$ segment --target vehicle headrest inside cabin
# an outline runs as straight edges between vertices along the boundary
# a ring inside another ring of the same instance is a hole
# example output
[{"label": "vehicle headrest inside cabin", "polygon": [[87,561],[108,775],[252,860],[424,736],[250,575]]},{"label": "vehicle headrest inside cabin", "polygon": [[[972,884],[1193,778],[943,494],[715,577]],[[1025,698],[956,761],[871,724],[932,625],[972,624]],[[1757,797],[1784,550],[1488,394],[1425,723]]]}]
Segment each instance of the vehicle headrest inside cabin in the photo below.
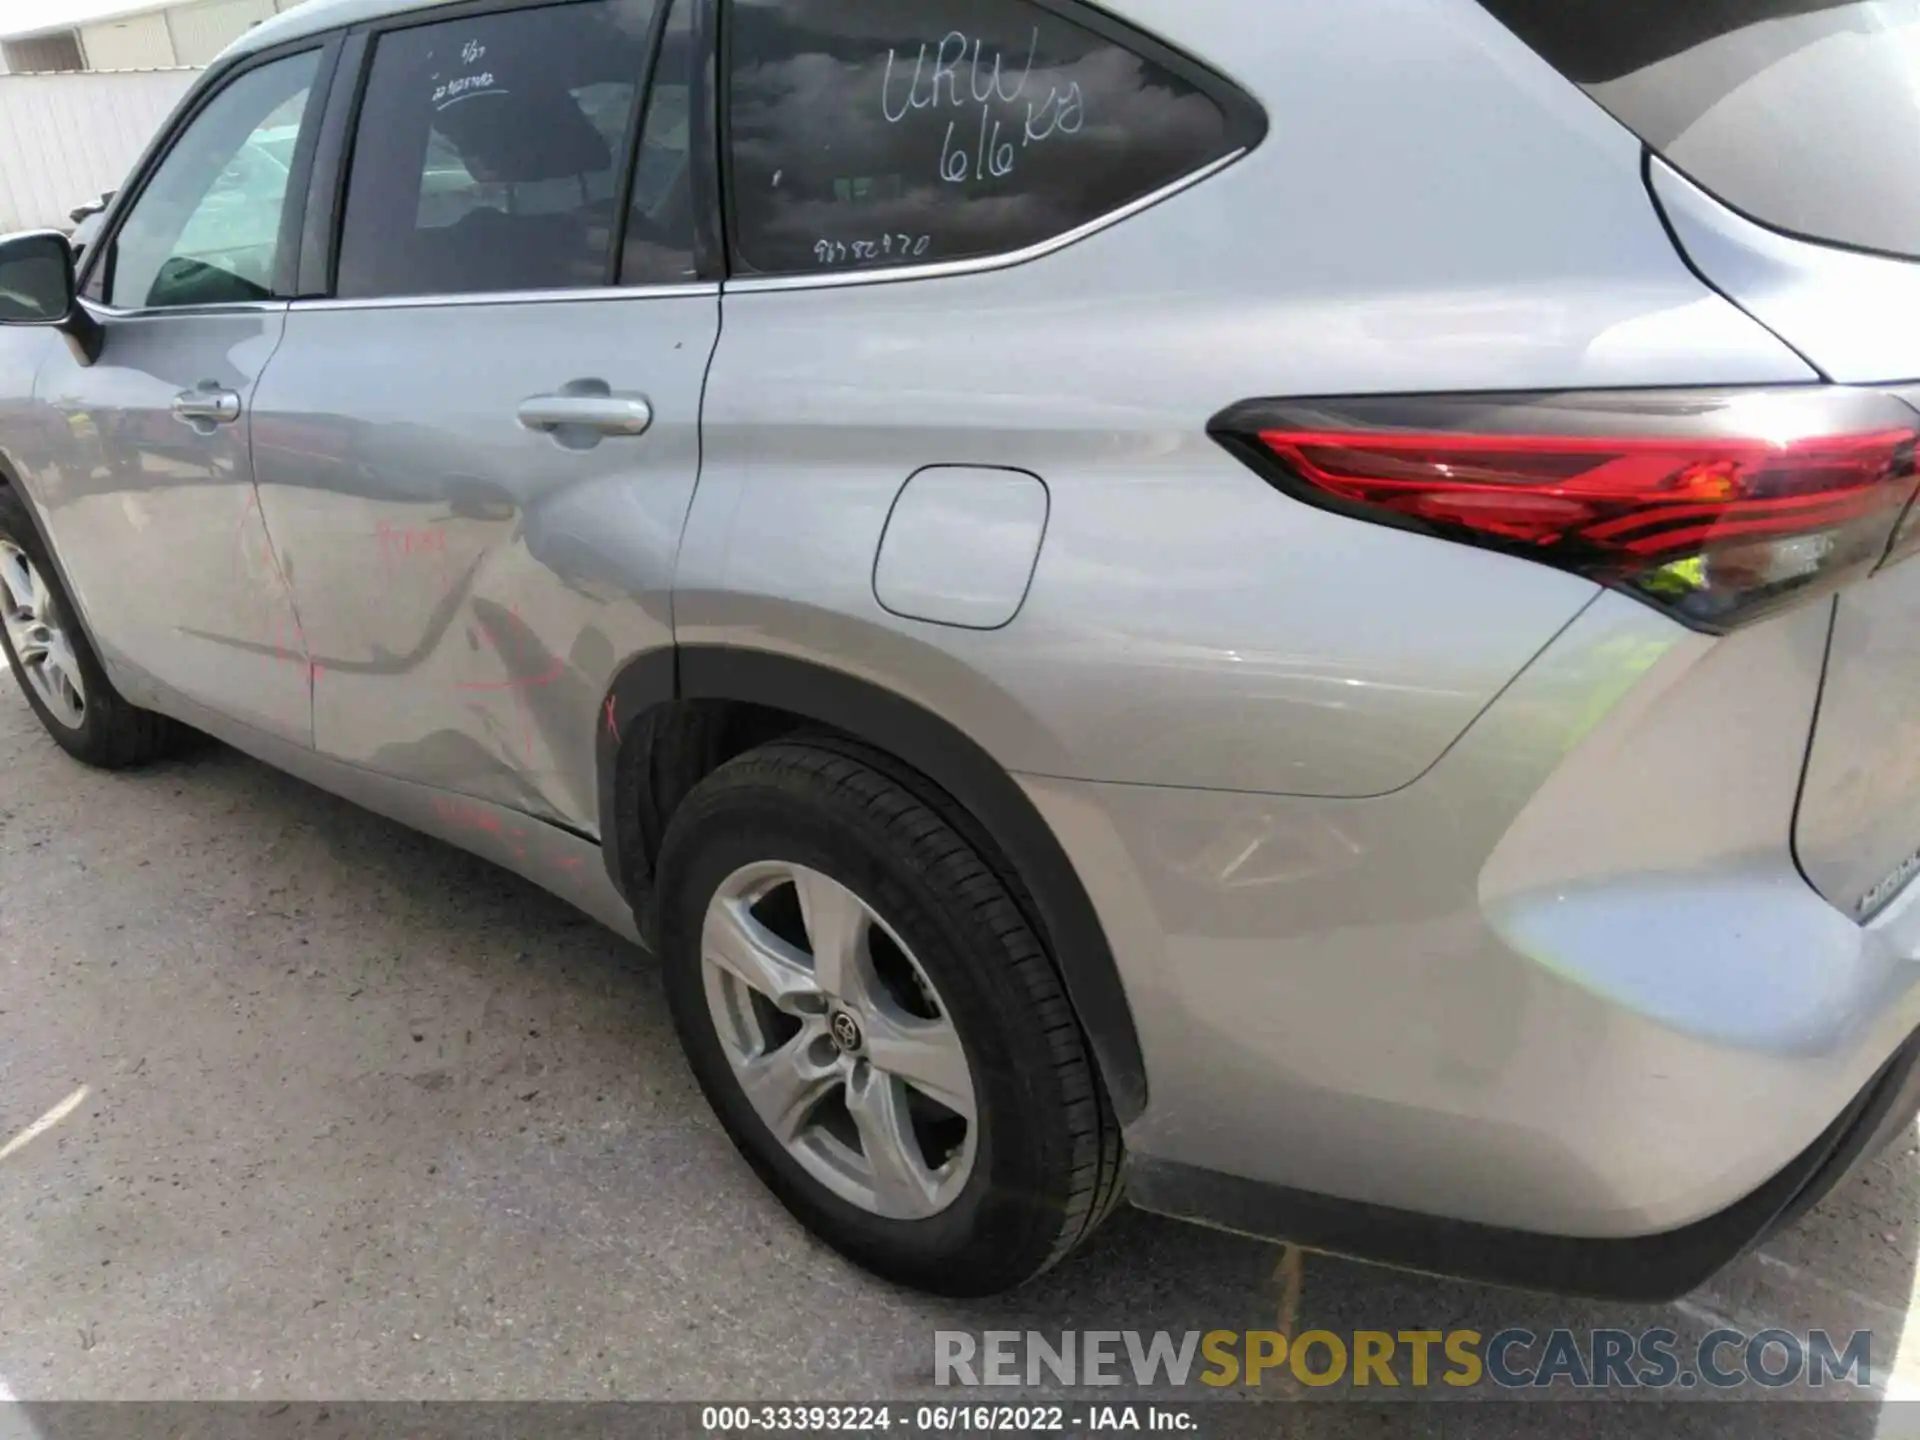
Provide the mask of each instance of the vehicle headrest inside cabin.
[{"label": "vehicle headrest inside cabin", "polygon": [[510,56],[485,55],[463,66],[456,52],[453,66],[436,66],[429,85],[431,123],[452,144],[475,179],[514,183],[560,179],[606,171],[614,162],[606,140],[587,118],[572,92],[550,77],[571,72],[549,64],[517,65]]}]

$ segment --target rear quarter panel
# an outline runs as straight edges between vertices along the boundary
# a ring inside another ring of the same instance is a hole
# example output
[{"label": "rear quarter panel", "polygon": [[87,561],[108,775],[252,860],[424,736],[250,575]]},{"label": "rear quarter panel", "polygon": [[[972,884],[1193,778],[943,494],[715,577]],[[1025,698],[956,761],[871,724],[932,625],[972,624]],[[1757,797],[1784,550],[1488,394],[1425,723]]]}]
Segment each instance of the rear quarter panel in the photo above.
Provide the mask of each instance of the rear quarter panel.
[{"label": "rear quarter panel", "polygon": [[[1271,134],[1256,152],[1204,183],[1063,251],[1010,269],[838,288],[730,287],[706,406],[704,476],[682,553],[675,616],[681,642],[750,644],[857,672],[955,718],[1010,769],[1072,778],[1333,796],[1385,794],[1417,779],[1596,592],[1589,583],[1524,562],[1353,522],[1284,499],[1207,437],[1208,419],[1233,402],[1258,396],[1761,382],[1811,378],[1796,356],[1688,272],[1643,190],[1638,142],[1468,0],[1376,0],[1348,7],[1294,0],[1263,6],[1133,0],[1124,16],[1226,70],[1268,108]],[[926,464],[1020,467],[1042,477],[1052,497],[1047,535],[1025,607],[1003,631],[967,631],[890,616],[873,597],[873,560],[890,507],[908,476]]]}]

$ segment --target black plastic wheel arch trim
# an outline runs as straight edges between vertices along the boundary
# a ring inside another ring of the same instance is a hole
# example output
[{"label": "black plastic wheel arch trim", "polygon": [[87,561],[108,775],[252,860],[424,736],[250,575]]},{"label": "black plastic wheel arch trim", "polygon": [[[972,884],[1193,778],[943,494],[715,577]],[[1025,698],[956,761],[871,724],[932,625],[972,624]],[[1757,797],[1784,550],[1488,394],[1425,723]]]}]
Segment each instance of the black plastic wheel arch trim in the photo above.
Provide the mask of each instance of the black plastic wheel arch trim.
[{"label": "black plastic wheel arch trim", "polygon": [[625,751],[628,741],[639,741],[649,716],[679,697],[677,651],[669,647],[634,657],[617,676],[596,717],[596,766],[602,857],[607,874],[617,890],[635,907],[643,935],[647,932],[646,917],[640,913],[649,897],[645,883],[650,874],[653,856],[646,854],[638,818],[622,791],[622,757],[625,752],[629,763],[644,758]]},{"label": "black plastic wheel arch trim", "polygon": [[1214,1227],[1401,1269],[1519,1288],[1613,1300],[1654,1302],[1675,1299],[1697,1288],[1733,1260],[1819,1203],[1920,1106],[1920,1035],[1909,1039],[1819,1138],[1765,1184],[1724,1211],[1675,1230],[1642,1237],[1600,1239],[1556,1236],[1450,1219],[1302,1191],[1168,1161],[1134,1157],[1128,1196],[1141,1209]]},{"label": "black plastic wheel arch trim", "polygon": [[98,658],[101,651],[78,597],[79,592],[73,584],[52,541],[48,528],[36,502],[7,455],[0,453],[0,486],[9,489],[19,498],[30,525],[34,528],[44,553],[50,561],[73,616]]},{"label": "black plastic wheel arch trim", "polygon": [[693,645],[641,655],[622,671],[605,697],[596,728],[603,859],[614,883],[639,911],[650,897],[635,893],[634,877],[650,875],[652,856],[632,856],[632,847],[648,843],[620,779],[636,759],[623,748],[643,734],[650,712],[669,701],[728,700],[786,712],[857,738],[895,758],[935,784],[986,831],[1029,892],[1078,1018],[1089,1040],[1116,1114],[1125,1125],[1145,1111],[1148,1086],[1139,1038],[1104,928],[1072,863],[1043,818],[1011,775],[969,736],[923,707],[868,681],[792,657],[731,647]]}]

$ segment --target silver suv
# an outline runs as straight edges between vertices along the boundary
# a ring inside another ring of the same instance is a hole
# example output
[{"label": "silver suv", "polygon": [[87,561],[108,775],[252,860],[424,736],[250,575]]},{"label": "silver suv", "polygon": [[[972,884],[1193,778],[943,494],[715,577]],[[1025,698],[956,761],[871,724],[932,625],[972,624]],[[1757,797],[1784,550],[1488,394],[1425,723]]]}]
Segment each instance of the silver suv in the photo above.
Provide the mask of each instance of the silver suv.
[{"label": "silver suv", "polygon": [[96,765],[147,762],[196,729],[526,876],[655,950],[689,1062],[744,1157],[805,1224],[884,1276],[954,1294],[1014,1286],[1071,1252],[1117,1202],[1421,1269],[1623,1297],[1683,1292],[1815,1199],[1915,1111],[1920,925],[1920,528],[1920,181],[1914,148],[1920,4],[1756,0],[1653,8],[1587,0],[588,0],[449,5],[313,0],[255,29],[207,73],[137,169],[78,266],[58,235],[0,243],[0,604],[9,659],[52,738]]}]

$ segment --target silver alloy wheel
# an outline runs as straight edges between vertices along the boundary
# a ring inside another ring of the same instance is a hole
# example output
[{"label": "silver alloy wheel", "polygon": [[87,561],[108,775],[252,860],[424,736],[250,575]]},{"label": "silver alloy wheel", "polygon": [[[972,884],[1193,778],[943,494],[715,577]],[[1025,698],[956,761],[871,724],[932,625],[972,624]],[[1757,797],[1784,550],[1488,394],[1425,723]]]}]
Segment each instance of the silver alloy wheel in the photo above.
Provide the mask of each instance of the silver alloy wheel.
[{"label": "silver alloy wheel", "polygon": [[802,1168],[839,1197],[885,1219],[923,1220],[942,1211],[960,1195],[973,1169],[978,1125],[974,1084],[967,1058],[946,1006],[919,964],[889,926],[852,890],[815,870],[782,862],[766,862],[738,870],[721,885],[707,907],[702,940],[704,989],[714,1025],[734,1072],[757,1114]]},{"label": "silver alloy wheel", "polygon": [[12,541],[0,537],[0,618],[24,678],[57,721],[69,728],[78,729],[84,724],[86,708],[85,684],[71,644],[55,614],[50,589],[32,560]]}]

